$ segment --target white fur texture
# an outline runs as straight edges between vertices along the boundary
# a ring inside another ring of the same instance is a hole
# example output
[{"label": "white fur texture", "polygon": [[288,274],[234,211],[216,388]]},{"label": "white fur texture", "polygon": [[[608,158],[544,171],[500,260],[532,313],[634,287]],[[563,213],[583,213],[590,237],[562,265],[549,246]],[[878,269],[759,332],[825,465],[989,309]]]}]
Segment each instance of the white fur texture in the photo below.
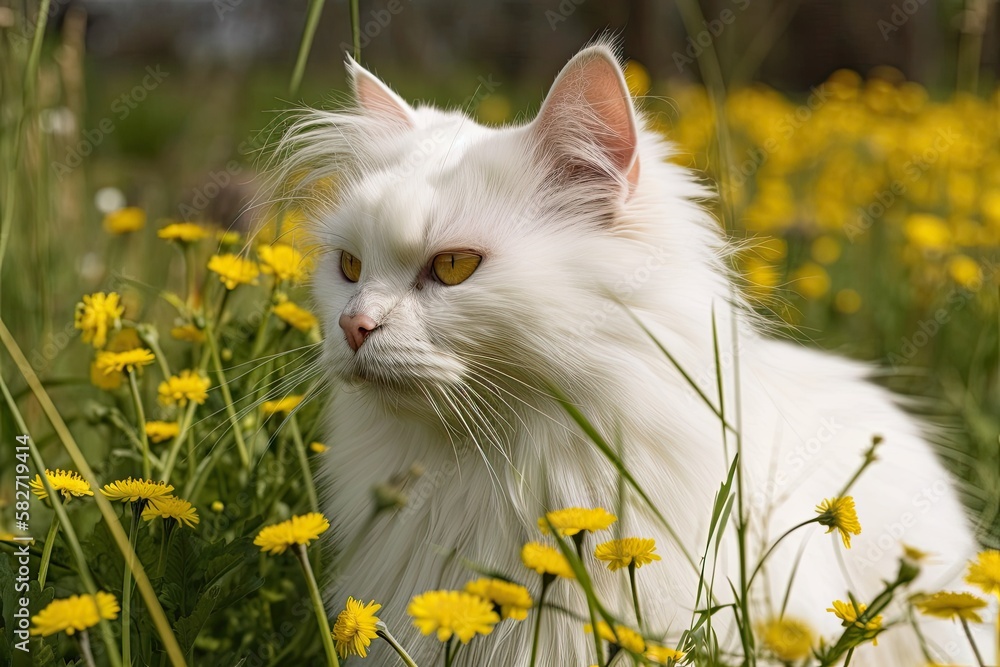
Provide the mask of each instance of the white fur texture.
[{"label": "white fur texture", "polygon": [[[889,393],[868,382],[866,366],[766,337],[738,302],[725,263],[726,243],[717,224],[698,203],[711,195],[688,171],[665,161],[670,149],[660,136],[636,123],[638,173],[621,156],[629,125],[619,114],[608,132],[594,131],[595,123],[620,112],[622,76],[585,68],[588,58],[616,62],[607,45],[596,45],[577,55],[559,81],[578,75],[606,77],[591,89],[565,87],[550,121],[490,130],[459,112],[407,106],[356,64],[349,63],[361,100],[348,112],[309,112],[283,141],[287,174],[309,174],[302,184],[336,174],[337,202],[315,222],[326,251],[316,274],[315,298],[326,332],[325,365],[335,385],[329,415],[326,511],[340,531],[335,542],[340,549],[365,532],[350,566],[327,589],[331,610],[351,596],[382,603],[381,617],[421,665],[439,664],[441,644],[416,632],[405,612],[410,597],[429,589],[460,587],[474,576],[463,559],[523,582],[537,594],[539,578],[519,563],[521,544],[540,537],[535,521],[547,510],[571,506],[618,508],[619,476],[547,392],[548,382],[560,388],[611,442],[620,442],[626,464],[697,560],[704,550],[712,500],[728,469],[719,421],[622,307],[628,307],[655,335],[717,404],[711,321],[718,319],[728,418],[742,427],[752,559],[788,527],[813,516],[816,503],[837,493],[855,471],[874,433],[885,437],[878,460],[852,489],[864,531],[848,550],[816,524],[797,532],[777,549],[754,589],[753,609],[758,620],[777,612],[797,554],[803,552],[787,610],[829,639],[840,634],[839,621],[825,610],[849,591],[869,601],[895,573],[903,542],[936,555],[914,584],[915,591],[961,586],[960,574],[977,546],[951,482],[916,423]],[[690,623],[697,576],[660,523],[636,495],[629,491],[616,529],[587,539],[587,548],[618,535],[655,537],[663,560],[637,572],[649,633],[671,644]],[[558,580],[549,599],[581,616],[545,615],[540,666],[585,667],[593,663],[591,639],[582,631],[585,608],[574,584]],[[460,652],[457,665],[527,667],[532,616],[525,622],[504,621],[489,638],[478,638]],[[913,667],[924,664],[913,630],[901,624],[855,654],[852,667]],[[370,526],[371,489],[417,464],[426,472],[408,487],[409,505]],[[452,288],[434,281],[426,270],[435,253],[453,250],[478,251],[485,259],[469,280]],[[972,664],[959,625],[921,621],[928,641],[941,663]],[[626,576],[590,564],[602,600],[624,621],[634,625]],[[336,324],[342,312],[365,312],[381,324],[355,355]],[[714,590],[721,601],[730,599],[728,580],[739,582],[736,552],[731,539],[719,555]],[[349,283],[339,271],[340,249],[363,261],[361,281]],[[728,611],[714,620],[725,649],[739,650]],[[401,665],[385,643],[374,643],[367,665]],[[733,313],[739,313],[738,356],[732,350]]]}]

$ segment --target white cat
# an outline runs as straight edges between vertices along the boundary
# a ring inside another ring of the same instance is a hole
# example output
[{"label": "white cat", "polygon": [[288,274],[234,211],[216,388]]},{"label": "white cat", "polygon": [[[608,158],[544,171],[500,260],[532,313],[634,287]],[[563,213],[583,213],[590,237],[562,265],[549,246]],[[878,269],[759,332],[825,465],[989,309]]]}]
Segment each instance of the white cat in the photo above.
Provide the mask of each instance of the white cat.
[{"label": "white cat", "polygon": [[[337,199],[314,223],[325,252],[316,273],[315,298],[326,332],[324,365],[335,385],[329,416],[326,511],[340,530],[340,548],[364,533],[359,549],[327,593],[332,610],[349,596],[382,603],[381,617],[422,666],[440,664],[440,643],[417,632],[405,614],[409,598],[426,590],[459,587],[475,576],[463,559],[522,581],[537,594],[539,577],[520,563],[521,545],[541,537],[535,521],[547,510],[571,506],[618,508],[619,474],[549,394],[557,386],[610,441],[621,443],[625,463],[696,559],[703,553],[713,499],[737,446],[731,434],[724,446],[720,421],[630,315],[635,315],[718,405],[711,318],[718,320],[727,419],[741,428],[752,563],[782,531],[813,516],[816,503],[839,492],[860,464],[874,434],[884,436],[878,459],[852,488],[863,529],[849,551],[817,524],[798,531],[778,548],[754,588],[754,618],[776,613],[799,551],[803,553],[786,611],[830,640],[842,630],[829,608],[834,599],[871,600],[895,574],[903,543],[934,554],[913,588],[955,587],[977,546],[949,477],[925,440],[922,425],[901,410],[894,396],[868,382],[866,366],[765,337],[738,300],[724,259],[728,247],[716,221],[698,204],[711,194],[690,172],[665,160],[671,147],[637,115],[611,47],[600,43],[582,51],[562,70],[533,122],[501,128],[483,128],[461,112],[410,106],[359,65],[348,62],[356,106],[343,112],[308,112],[283,140],[284,172],[304,185],[335,175]],[[697,576],[682,551],[641,499],[627,489],[620,535],[654,537],[663,560],[637,572],[647,629],[670,644],[690,625]],[[532,618],[525,622],[504,621],[489,638],[477,638],[460,652],[457,665],[527,666]],[[593,663],[592,642],[578,619],[551,612],[544,617],[540,666],[585,667]],[[851,666],[912,667],[925,664],[912,628],[901,624],[857,651]],[[408,506],[369,525],[373,487],[420,464],[426,474],[410,486]],[[938,622],[922,624],[935,658],[947,663],[972,664],[960,626]],[[604,603],[625,622],[635,624],[625,576],[589,564]],[[727,580],[740,581],[732,539],[720,555],[714,591],[723,602],[730,598]],[[572,582],[557,581],[549,600],[585,616],[582,598]],[[739,650],[728,609],[713,620],[725,648]],[[366,665],[401,665],[385,642],[375,642]]]}]

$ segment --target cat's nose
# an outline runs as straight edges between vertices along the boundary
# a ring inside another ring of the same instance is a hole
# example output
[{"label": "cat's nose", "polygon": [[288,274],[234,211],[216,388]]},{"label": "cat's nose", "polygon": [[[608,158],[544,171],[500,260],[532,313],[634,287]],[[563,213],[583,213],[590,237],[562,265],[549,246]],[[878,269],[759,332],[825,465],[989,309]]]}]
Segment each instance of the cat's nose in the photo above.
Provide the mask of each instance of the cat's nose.
[{"label": "cat's nose", "polygon": [[344,313],[339,317],[339,324],[345,333],[347,342],[353,351],[357,351],[364,342],[369,334],[379,326],[371,317],[361,313],[351,316]]}]

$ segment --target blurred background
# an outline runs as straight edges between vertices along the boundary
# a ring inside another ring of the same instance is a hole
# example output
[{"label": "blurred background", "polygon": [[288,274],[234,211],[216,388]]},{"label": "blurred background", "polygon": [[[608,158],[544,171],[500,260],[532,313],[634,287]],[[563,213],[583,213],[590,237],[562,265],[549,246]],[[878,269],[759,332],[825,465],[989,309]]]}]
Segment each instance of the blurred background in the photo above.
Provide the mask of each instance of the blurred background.
[{"label": "blurred background", "polygon": [[[996,543],[1000,511],[1000,383],[1000,292],[1000,106],[995,87],[1000,51],[995,0],[504,0],[361,0],[359,15],[361,61],[408,99],[462,108],[483,123],[498,124],[531,117],[560,66],[590,39],[609,32],[619,38],[630,87],[652,126],[676,143],[676,158],[719,186],[722,196],[715,213],[743,251],[737,262],[750,294],[784,334],[880,365],[880,380],[916,400],[913,407],[943,424],[942,453],[960,478],[984,540]],[[73,324],[73,306],[82,294],[108,287],[117,275],[132,281],[124,296],[144,309],[140,286],[165,284],[169,257],[154,232],[168,220],[187,220],[224,228],[246,229],[268,212],[248,206],[257,192],[261,160],[280,131],[283,111],[301,104],[332,107],[343,102],[345,52],[353,47],[348,3],[330,0],[323,6],[300,86],[289,85],[312,3],[269,0],[50,0],[39,63],[39,87],[25,95],[24,68],[40,3],[0,0],[0,146],[6,159],[1,191],[19,194],[5,242],[0,313],[58,399],[68,406],[94,396]],[[142,224],[123,232],[107,219],[128,206],[141,212]],[[4,410],[2,442],[11,442],[13,429]],[[25,142],[16,148],[17,125],[26,117]]]}]

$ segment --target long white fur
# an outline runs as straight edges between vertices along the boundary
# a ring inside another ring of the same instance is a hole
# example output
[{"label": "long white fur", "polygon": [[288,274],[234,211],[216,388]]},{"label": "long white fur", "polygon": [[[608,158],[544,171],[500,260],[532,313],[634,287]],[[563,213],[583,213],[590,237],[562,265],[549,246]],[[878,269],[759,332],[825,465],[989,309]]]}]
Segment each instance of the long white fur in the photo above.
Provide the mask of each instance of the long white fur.
[{"label": "long white fur", "polygon": [[[315,298],[326,332],[325,365],[335,385],[328,416],[330,450],[323,476],[327,512],[339,530],[335,544],[341,549],[363,533],[358,552],[326,591],[332,609],[351,596],[382,603],[381,617],[421,665],[438,664],[441,644],[418,634],[405,614],[410,597],[430,589],[460,587],[475,575],[462,561],[504,573],[537,591],[538,578],[519,563],[521,544],[540,537],[535,521],[545,510],[570,506],[619,507],[619,475],[548,395],[547,382],[559,386],[608,439],[621,444],[625,462],[696,559],[703,552],[713,499],[736,447],[732,436],[724,447],[720,422],[622,308],[638,316],[717,404],[711,318],[718,319],[727,417],[741,426],[753,559],[781,532],[812,515],[815,504],[843,488],[875,433],[885,438],[877,461],[852,489],[864,530],[848,551],[814,524],[779,546],[754,590],[753,611],[759,620],[777,612],[796,558],[802,554],[787,611],[831,639],[841,627],[827,610],[834,599],[870,599],[895,572],[903,542],[936,555],[913,586],[916,591],[959,586],[962,569],[977,547],[949,478],[927,443],[921,425],[899,408],[893,396],[867,381],[870,368],[766,337],[737,299],[725,262],[728,244],[700,202],[711,195],[688,171],[666,161],[670,147],[636,120],[637,182],[608,152],[629,138],[593,128],[623,100],[634,114],[610,45],[597,43],[573,59],[553,89],[580,75],[600,77],[610,108],[584,95],[550,93],[555,121],[489,130],[459,112],[408,106],[360,66],[348,63],[359,101],[352,110],[305,114],[281,143],[285,171],[304,185],[332,175],[339,181],[335,204],[315,216],[317,236],[326,249],[315,279]],[[690,623],[697,579],[694,570],[643,502],[628,491],[620,521],[602,540],[618,535],[655,537],[663,560],[638,571],[640,593],[649,632],[670,645]],[[592,664],[592,640],[583,632],[583,599],[571,582],[559,581],[549,600],[580,615],[546,614],[539,665],[575,667]],[[458,665],[527,666],[530,622],[505,622],[461,651]],[[854,655],[854,667],[911,667],[924,664],[913,629],[900,625]],[[370,526],[371,489],[417,464],[426,472],[408,488],[409,505]],[[475,274],[460,286],[446,287],[427,276],[427,265],[436,252],[473,249],[485,258]],[[972,664],[958,625],[923,623],[928,645],[941,663]],[[625,622],[634,623],[625,577],[591,567],[602,600]],[[364,312],[381,324],[355,355],[336,324],[342,313]],[[729,581],[739,582],[732,530],[717,563],[715,595],[729,601]],[[363,262],[361,282],[349,283],[338,270],[341,249]],[[738,650],[729,612],[713,620],[725,649]],[[387,645],[375,642],[367,665],[401,665]]]}]

